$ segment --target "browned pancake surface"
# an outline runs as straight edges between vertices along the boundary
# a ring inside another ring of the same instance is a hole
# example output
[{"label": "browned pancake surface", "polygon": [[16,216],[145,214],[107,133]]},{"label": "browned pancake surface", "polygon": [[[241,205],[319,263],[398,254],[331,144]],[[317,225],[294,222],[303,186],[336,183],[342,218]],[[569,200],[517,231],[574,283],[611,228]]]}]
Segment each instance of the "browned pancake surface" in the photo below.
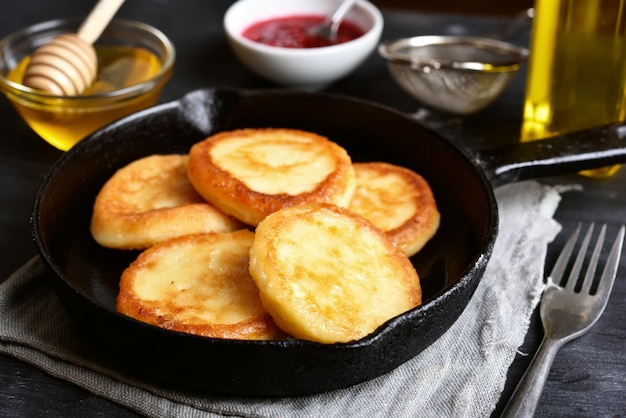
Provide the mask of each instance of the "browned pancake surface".
[{"label": "browned pancake surface", "polygon": [[353,195],[356,181],[350,157],[342,147],[324,137],[314,133],[291,129],[244,129],[218,133],[194,145],[190,150],[189,179],[199,193],[216,207],[250,225],[256,226],[263,218],[281,208],[314,202],[332,203],[341,206],[347,206]]},{"label": "browned pancake surface", "polygon": [[418,305],[421,301],[421,290],[418,275],[409,260],[388,238],[385,234],[365,219],[350,210],[327,204],[310,204],[282,209],[268,216],[258,225],[250,255],[250,271],[259,289],[263,304],[279,327],[294,337],[326,343],[345,342],[361,338],[371,333],[386,321]]},{"label": "browned pancake surface", "polygon": [[440,218],[435,199],[429,185],[423,177],[411,170],[395,165],[379,162],[370,163],[355,163],[354,167],[357,179],[357,186],[355,194],[349,206],[353,210],[370,221],[385,232],[397,246],[403,250],[408,257],[416,253],[435,235],[439,226]]},{"label": "browned pancake surface", "polygon": [[117,302],[117,308],[119,312],[144,322],[164,328],[203,336],[230,339],[272,339],[284,337],[262,305],[257,288],[249,273],[249,251],[255,235],[246,229],[230,233],[199,234],[177,238],[158,244],[143,252],[122,274]]},{"label": "browned pancake surface", "polygon": [[207,232],[227,232],[242,228],[242,224],[207,202],[197,193],[187,178],[188,155],[153,155],[135,161],[120,169],[108,180],[100,191],[95,200],[91,225],[92,236],[100,244],[106,247],[121,249],[144,249],[156,243],[175,237],[191,234]]}]

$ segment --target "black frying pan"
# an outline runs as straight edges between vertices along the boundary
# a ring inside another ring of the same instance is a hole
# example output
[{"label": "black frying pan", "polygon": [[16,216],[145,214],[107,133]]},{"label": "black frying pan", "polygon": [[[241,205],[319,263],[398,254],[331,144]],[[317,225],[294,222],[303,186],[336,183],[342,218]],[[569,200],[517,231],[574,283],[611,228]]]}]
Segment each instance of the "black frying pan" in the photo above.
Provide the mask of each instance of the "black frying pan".
[{"label": "black frying pan", "polygon": [[[216,393],[252,396],[286,396],[316,393],[344,387],[382,375],[421,352],[445,332],[464,310],[483,274],[497,234],[497,209],[491,185],[528,178],[574,171],[626,161],[626,149],[616,126],[578,133],[569,138],[542,141],[470,155],[428,129],[409,116],[380,105],[334,95],[281,91],[244,91],[221,89],[193,91],[179,100],[160,105],[113,123],[80,142],[54,165],[39,189],[32,220],[35,243],[62,301],[93,344],[94,354],[126,373],[159,382]],[[120,272],[137,256],[136,252],[109,250],[98,246],[88,233],[93,200],[101,187],[115,170],[138,158],[156,153],[185,153],[196,142],[217,131],[246,127],[274,127],[297,128],[317,132],[344,146],[355,161],[385,161],[408,167],[423,175],[432,186],[443,220],[437,236],[412,260],[422,279],[424,304],[389,321],[368,337],[351,343],[327,345],[298,340],[261,342],[212,339],[165,330],[127,318],[114,310]]]}]

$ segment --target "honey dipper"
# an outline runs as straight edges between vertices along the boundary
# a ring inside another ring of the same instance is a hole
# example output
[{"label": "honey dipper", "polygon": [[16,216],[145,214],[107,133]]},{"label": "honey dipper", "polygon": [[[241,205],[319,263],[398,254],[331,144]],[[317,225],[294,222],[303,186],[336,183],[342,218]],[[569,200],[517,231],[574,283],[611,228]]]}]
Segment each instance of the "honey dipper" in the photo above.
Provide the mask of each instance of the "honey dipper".
[{"label": "honey dipper", "polygon": [[70,96],[79,95],[92,84],[96,77],[97,71],[97,58],[93,44],[99,37],[119,8],[124,0],[100,0],[76,32],[59,35],[33,52],[30,62],[24,74],[23,82],[25,86],[57,95]]}]

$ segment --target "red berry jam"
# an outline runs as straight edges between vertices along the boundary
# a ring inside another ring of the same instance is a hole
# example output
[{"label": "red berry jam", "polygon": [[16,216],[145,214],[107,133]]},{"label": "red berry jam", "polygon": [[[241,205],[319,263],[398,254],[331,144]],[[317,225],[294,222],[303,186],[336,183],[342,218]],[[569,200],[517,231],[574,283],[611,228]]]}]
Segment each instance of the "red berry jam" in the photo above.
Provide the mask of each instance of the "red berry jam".
[{"label": "red berry jam", "polygon": [[[316,26],[323,22],[326,16],[320,15],[292,15],[258,22],[253,24],[243,31],[242,35],[250,40],[267,45],[288,48],[309,48],[322,47],[332,45],[329,41],[321,37],[308,34],[307,30]],[[332,44],[337,44],[344,43],[357,38],[363,35],[364,31],[355,24],[345,19],[340,25],[337,38]]]}]

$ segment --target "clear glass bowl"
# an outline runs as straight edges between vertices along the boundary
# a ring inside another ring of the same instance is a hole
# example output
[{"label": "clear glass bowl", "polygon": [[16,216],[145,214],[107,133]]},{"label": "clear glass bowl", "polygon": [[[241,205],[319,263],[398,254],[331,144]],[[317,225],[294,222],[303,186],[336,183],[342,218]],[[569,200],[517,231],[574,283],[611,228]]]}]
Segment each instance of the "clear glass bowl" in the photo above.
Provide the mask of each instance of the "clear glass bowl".
[{"label": "clear glass bowl", "polygon": [[[31,128],[50,144],[62,150],[67,150],[80,140],[99,128],[124,116],[155,104],[163,88],[173,73],[175,58],[175,49],[171,41],[160,31],[149,25],[129,20],[116,19],[111,22],[94,45],[96,49],[100,67],[105,60],[124,51],[124,58],[116,62],[118,67],[112,74],[128,74],[128,67],[134,70],[133,76],[142,81],[135,83],[117,80],[105,80],[106,74],[100,73],[93,87],[80,96],[58,96],[32,89],[21,84],[21,69],[26,68],[28,58],[36,49],[62,33],[76,32],[81,23],[82,19],[59,19],[33,25],[12,33],[0,41],[0,89]],[[99,91],[107,83],[125,86],[104,92]],[[138,67],[147,72],[137,76]],[[129,66],[122,71],[119,66]]]}]

